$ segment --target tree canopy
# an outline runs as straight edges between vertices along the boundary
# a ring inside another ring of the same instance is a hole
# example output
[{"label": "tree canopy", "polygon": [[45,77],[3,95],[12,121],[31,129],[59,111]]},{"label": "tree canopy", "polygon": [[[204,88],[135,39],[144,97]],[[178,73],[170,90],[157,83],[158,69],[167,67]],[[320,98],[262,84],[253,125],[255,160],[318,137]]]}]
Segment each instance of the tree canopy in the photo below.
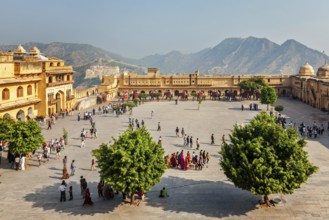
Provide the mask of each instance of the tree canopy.
[{"label": "tree canopy", "polygon": [[31,152],[38,149],[42,144],[44,142],[44,138],[41,132],[41,129],[37,122],[33,120],[29,120],[27,121],[14,121],[8,128],[7,132],[4,134],[3,138],[8,144],[9,150],[14,153],[25,154]]},{"label": "tree canopy", "polygon": [[289,128],[285,131],[279,124],[276,124],[274,118],[263,112],[257,115],[248,125],[243,126],[235,125],[230,136],[230,142],[223,142],[220,153],[222,156],[220,164],[223,169],[226,176],[238,187],[242,189],[247,190],[254,194],[260,195],[264,195],[265,203],[269,194],[277,193],[290,194],[310,177],[318,168],[312,165],[308,160],[308,155],[304,148],[307,142],[303,139],[299,139],[299,135],[296,129]]},{"label": "tree canopy", "polygon": [[6,136],[6,134],[10,131],[12,126],[15,122],[15,120],[13,118],[9,117],[2,117],[4,118],[0,118],[0,140],[4,140]]},{"label": "tree canopy", "polygon": [[260,89],[265,86],[266,86],[266,82],[265,81],[262,77],[258,76],[254,76],[246,80],[241,81],[239,84],[240,88],[246,91],[249,91],[252,95],[256,89]]},{"label": "tree canopy", "polygon": [[277,95],[274,88],[269,86],[266,86],[262,88],[261,93],[260,102],[263,104],[267,104],[267,111],[269,107],[269,103],[270,105],[274,105],[274,103],[275,103],[277,99]]},{"label": "tree canopy", "polygon": [[159,182],[161,177],[165,171],[164,149],[154,141],[149,132],[143,127],[131,132],[130,128],[120,135],[118,139],[114,139],[113,145],[101,144],[98,149],[93,150],[93,155],[96,157],[98,166],[100,169],[100,175],[102,179],[104,179],[107,185],[113,186],[115,190],[131,195],[131,204],[134,200],[134,194],[141,191],[144,192],[150,190],[152,186]]}]

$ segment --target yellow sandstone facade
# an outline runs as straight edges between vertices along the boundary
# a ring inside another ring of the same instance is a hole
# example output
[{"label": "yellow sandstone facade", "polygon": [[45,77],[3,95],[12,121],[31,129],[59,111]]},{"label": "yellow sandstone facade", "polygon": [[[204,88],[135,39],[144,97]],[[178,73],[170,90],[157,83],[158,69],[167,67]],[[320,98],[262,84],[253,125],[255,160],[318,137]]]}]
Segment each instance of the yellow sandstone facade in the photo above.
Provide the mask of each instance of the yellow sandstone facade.
[{"label": "yellow sandstone facade", "polygon": [[32,118],[36,116],[48,116],[53,113],[59,113],[67,109],[71,110],[75,102],[73,87],[73,70],[71,66],[65,66],[64,61],[56,58],[48,58],[40,54],[39,48],[34,47],[28,52],[20,45],[12,52],[0,52],[0,89],[1,93],[0,106],[0,117],[6,116],[10,116],[19,120],[26,120],[26,118]]},{"label": "yellow sandstone facade", "polygon": [[[197,71],[191,74],[169,75],[161,75],[159,68],[149,68],[146,75],[125,72],[124,74],[113,76],[108,76],[104,75],[102,79],[102,83],[98,88],[98,92],[107,93],[109,97],[113,97],[117,95],[122,95],[126,93],[131,94],[134,92],[143,93],[158,92],[163,95],[166,91],[175,94],[184,92],[189,93],[203,91],[206,96],[210,96],[210,91],[217,91],[223,94],[228,91],[240,95],[240,90],[239,83],[255,75],[202,75]],[[274,87],[279,96],[283,96],[292,97],[300,100],[316,108],[329,111],[329,65],[326,64],[319,68],[315,76],[313,68],[307,63],[300,68],[299,74],[295,75],[278,74],[256,75],[264,78],[268,85]]]}]

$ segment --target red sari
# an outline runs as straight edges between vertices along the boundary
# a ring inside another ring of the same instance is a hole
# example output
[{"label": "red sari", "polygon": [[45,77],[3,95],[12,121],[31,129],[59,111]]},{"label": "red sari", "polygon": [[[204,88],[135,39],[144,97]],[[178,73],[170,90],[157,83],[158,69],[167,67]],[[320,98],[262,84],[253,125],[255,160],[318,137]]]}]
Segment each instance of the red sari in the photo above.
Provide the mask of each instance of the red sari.
[{"label": "red sari", "polygon": [[88,205],[93,205],[93,203],[91,199],[89,188],[87,188],[85,193],[85,197],[84,201],[83,206]]}]

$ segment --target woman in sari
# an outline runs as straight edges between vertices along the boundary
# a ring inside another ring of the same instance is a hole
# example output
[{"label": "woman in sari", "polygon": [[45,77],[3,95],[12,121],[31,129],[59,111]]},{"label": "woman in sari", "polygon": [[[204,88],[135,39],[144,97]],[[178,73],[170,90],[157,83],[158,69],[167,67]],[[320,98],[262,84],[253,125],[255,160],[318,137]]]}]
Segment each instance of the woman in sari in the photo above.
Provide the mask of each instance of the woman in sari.
[{"label": "woman in sari", "polygon": [[184,155],[183,150],[180,154],[180,162],[179,160],[181,169],[183,169],[184,171],[185,165]]},{"label": "woman in sari", "polygon": [[91,199],[89,188],[87,188],[85,193],[85,197],[84,201],[83,206],[88,205],[93,205],[93,203]]},{"label": "woman in sari", "polygon": [[171,164],[175,169],[177,167],[178,163],[177,162],[176,155],[177,154],[173,153],[171,159]]},{"label": "woman in sari", "polygon": [[66,167],[64,164],[63,173],[62,179],[69,179],[70,175],[69,175]]}]

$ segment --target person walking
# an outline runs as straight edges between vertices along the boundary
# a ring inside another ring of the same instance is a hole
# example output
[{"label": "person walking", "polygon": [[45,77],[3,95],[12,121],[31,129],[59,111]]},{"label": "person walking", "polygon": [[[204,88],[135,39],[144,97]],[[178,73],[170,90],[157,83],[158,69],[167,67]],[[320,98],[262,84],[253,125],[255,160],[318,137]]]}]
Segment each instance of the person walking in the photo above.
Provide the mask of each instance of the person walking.
[{"label": "person walking", "polygon": [[151,120],[154,116],[154,111],[152,109],[151,114]]},{"label": "person walking", "polygon": [[52,124],[51,120],[48,120],[48,126],[47,130],[51,130],[52,128]]},{"label": "person walking", "polygon": [[199,138],[197,138],[196,141],[197,148],[195,149],[199,150],[200,145]]},{"label": "person walking", "polygon": [[160,136],[158,140],[158,143],[161,147],[162,145],[162,137]]},{"label": "person walking", "polygon": [[75,168],[76,168],[75,164],[75,160],[72,160],[71,167],[71,176],[74,176],[75,172]]},{"label": "person walking", "polygon": [[244,105],[242,103],[241,108],[241,110],[244,111]]},{"label": "person walking", "polygon": [[96,160],[92,159],[91,164],[91,171],[95,170],[95,161]]},{"label": "person walking", "polygon": [[84,200],[83,206],[87,205],[91,205],[92,206],[93,205],[93,201],[91,199],[91,195],[89,189],[90,188],[86,188]]},{"label": "person walking", "polygon": [[214,144],[214,134],[212,134],[211,137],[211,144]]},{"label": "person walking", "polygon": [[67,167],[67,156],[64,156],[63,161],[63,168],[66,167]]},{"label": "person walking", "polygon": [[158,123],[158,127],[157,131],[161,131],[161,126],[159,121]]},{"label": "person walking", "polygon": [[186,141],[186,146],[188,147],[189,146],[190,138],[191,137],[187,136]]},{"label": "person walking", "polygon": [[40,167],[42,159],[42,154],[43,153],[39,152],[38,157],[39,167]]},{"label": "person walking", "polygon": [[193,137],[191,135],[190,140],[190,148],[193,148]]},{"label": "person walking", "polygon": [[58,189],[60,192],[60,202],[64,201],[65,203],[66,199],[66,187],[67,185],[65,181],[63,180],[61,184]]},{"label": "person walking", "polygon": [[176,137],[179,137],[179,128],[177,126],[175,132],[176,130]]},{"label": "person walking", "polygon": [[185,133],[185,132],[183,127],[181,131],[182,137],[184,137]]},{"label": "person walking", "polygon": [[104,197],[103,192],[103,185],[101,181],[98,183],[97,190],[98,188],[98,194],[99,198],[103,198]]}]

